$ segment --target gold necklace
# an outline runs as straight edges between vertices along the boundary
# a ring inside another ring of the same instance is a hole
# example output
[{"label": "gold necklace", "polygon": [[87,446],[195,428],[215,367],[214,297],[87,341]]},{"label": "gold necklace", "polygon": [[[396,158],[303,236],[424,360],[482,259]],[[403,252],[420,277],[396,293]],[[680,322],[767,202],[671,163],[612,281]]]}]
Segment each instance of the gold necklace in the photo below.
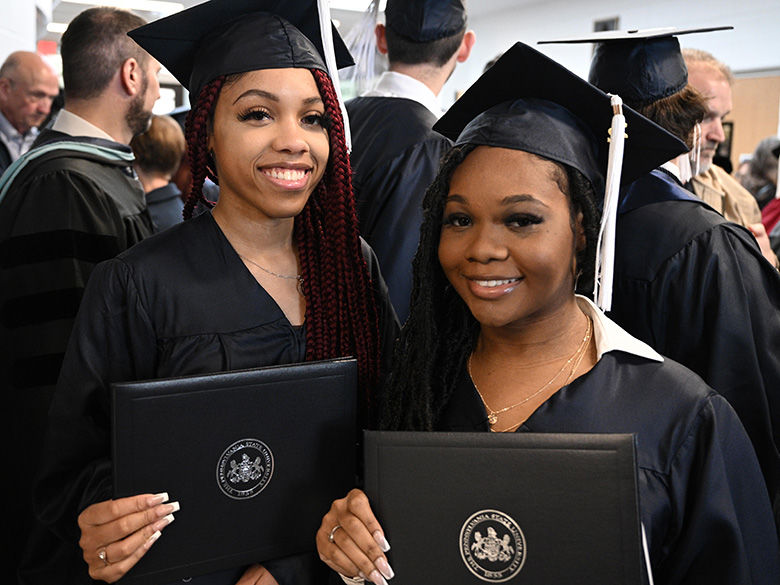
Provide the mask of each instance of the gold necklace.
[{"label": "gold necklace", "polygon": [[240,258],[249,263],[255,266],[265,272],[275,277],[286,279],[294,279],[298,281],[299,285],[303,285],[303,277],[301,274],[291,275],[284,275],[276,273],[264,267],[252,260],[240,254],[238,254]]},{"label": "gold necklace", "polygon": [[[467,370],[474,386],[488,413],[488,421],[491,426],[495,425],[498,421],[498,415],[513,409],[521,405],[526,403],[542,392],[556,380],[566,369],[571,364],[575,362],[564,385],[568,384],[580,364],[590,340],[592,333],[592,321],[589,316],[586,332],[581,342],[576,350],[556,373],[556,374],[541,387],[530,395],[518,402],[498,410],[494,410],[489,406],[474,380],[471,365],[473,354],[468,357],[467,364]],[[502,431],[511,429],[513,425]]]}]

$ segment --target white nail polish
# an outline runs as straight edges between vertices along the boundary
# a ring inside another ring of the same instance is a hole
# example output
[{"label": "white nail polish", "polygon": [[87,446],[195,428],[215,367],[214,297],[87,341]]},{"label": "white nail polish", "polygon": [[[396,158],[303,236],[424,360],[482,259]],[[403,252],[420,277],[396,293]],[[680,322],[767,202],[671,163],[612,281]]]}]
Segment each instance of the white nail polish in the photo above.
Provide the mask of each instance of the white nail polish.
[{"label": "white nail polish", "polygon": [[172,508],[171,512],[178,512],[180,509],[180,505],[178,501],[176,501],[169,504]]},{"label": "white nail polish", "polygon": [[157,539],[161,536],[161,532],[158,530],[149,537],[146,542],[145,545],[147,549],[152,546]]}]

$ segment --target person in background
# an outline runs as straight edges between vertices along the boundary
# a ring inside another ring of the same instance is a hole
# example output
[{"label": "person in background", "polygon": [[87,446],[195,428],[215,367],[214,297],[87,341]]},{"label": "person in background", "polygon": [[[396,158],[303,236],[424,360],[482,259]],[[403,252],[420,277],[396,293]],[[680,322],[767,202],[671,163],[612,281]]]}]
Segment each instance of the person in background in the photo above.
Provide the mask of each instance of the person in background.
[{"label": "person in background", "polygon": [[[193,180],[183,210],[186,219],[97,267],[86,289],[51,407],[46,454],[34,492],[35,509],[42,523],[59,539],[53,554],[30,554],[53,575],[47,583],[62,583],[71,574],[73,583],[120,580],[164,533],[176,514],[185,514],[190,501],[175,502],[144,493],[113,500],[111,445],[110,386],[112,382],[169,378],[351,356],[357,358],[360,411],[366,413],[368,396],[379,379],[382,350],[390,347],[399,329],[374,255],[358,234],[342,114],[321,39],[316,0],[235,0],[206,2],[129,32],[130,36],[159,60],[191,93],[186,135]],[[235,567],[209,575],[192,576],[191,584],[304,585],[315,583],[319,564],[312,553]],[[206,176],[219,177],[220,197],[214,208],[192,217]],[[337,33],[333,35],[336,66],[351,64],[351,58]]]},{"label": "person in background", "polygon": [[26,51],[17,51],[10,54],[0,68],[0,174],[31,147],[49,114],[53,101],[59,94],[59,83],[55,72],[38,54]]},{"label": "person in background", "polygon": [[688,83],[707,99],[707,112],[701,124],[697,143],[692,146],[691,155],[692,179],[686,186],[728,220],[739,224],[751,231],[756,238],[762,253],[773,266],[780,268],[777,257],[770,248],[767,230],[761,222],[761,212],[754,197],[729,173],[713,162],[719,146],[726,138],[722,122],[732,109],[732,93],[733,77],[728,66],[714,58],[711,54],[700,50],[687,48],[681,51],[688,70]]},{"label": "person in background", "polygon": [[[697,373],[733,406],[753,443],[775,511],[776,521],[780,527],[780,398],[780,310],[780,273],[764,258],[751,232],[727,220],[682,186],[690,179],[683,173],[690,160],[687,152],[636,180],[621,195],[616,226],[615,273],[609,316],[634,336]],[[607,93],[618,94],[626,103],[692,147],[694,127],[708,112],[706,99],[688,84],[687,70],[676,35],[696,32],[700,30],[654,29],[646,31],[620,31],[591,35],[577,42],[597,42],[589,72],[589,81]]]},{"label": "person in background", "polygon": [[437,172],[440,159],[450,145],[449,141],[430,129],[441,114],[437,96],[457,64],[468,59],[475,40],[474,32],[468,31],[464,0],[388,0],[385,12],[385,24],[377,24],[375,30],[377,49],[388,56],[389,70],[382,74],[373,89],[346,104],[351,127],[353,179],[361,232],[376,253],[389,288],[391,299],[401,322],[407,317],[411,287],[411,261],[417,246],[421,221],[421,203],[425,190]]},{"label": "person in background", "polygon": [[183,220],[183,204],[181,191],[172,180],[182,161],[186,148],[184,133],[176,120],[169,116],[153,116],[149,130],[132,138],[130,145],[135,156],[134,166],[146,194],[148,208],[156,231],[161,231]]},{"label": "person in background", "polygon": [[[62,38],[61,49],[66,107],[60,111],[53,125],[41,131],[31,149],[10,165],[0,180],[0,316],[0,384],[7,398],[3,428],[12,436],[7,440],[12,452],[25,454],[19,460],[12,513],[16,532],[14,562],[19,562],[21,549],[34,521],[31,506],[31,485],[39,465],[49,406],[83,291],[97,262],[113,257],[153,232],[142,188],[132,168],[132,153],[128,145],[133,136],[146,130],[159,94],[159,64],[125,34],[145,21],[131,12],[108,8],[88,9],[74,18]],[[27,570],[38,572],[40,558],[22,560]],[[57,92],[53,84],[41,98],[48,104]]]},{"label": "person in background", "polygon": [[772,135],[761,140],[752,153],[749,171],[744,181],[744,185],[751,193],[756,200],[758,205],[761,210],[774,198],[777,189],[778,169],[778,157],[776,153],[780,148],[780,137]]},{"label": "person in background", "polygon": [[[426,195],[420,244],[415,258],[412,309],[398,342],[380,405],[380,429],[395,431],[563,433],[634,433],[636,437],[640,518],[647,535],[649,565],[657,585],[774,585],[780,580],[780,555],[767,494],[753,449],[732,407],[695,374],[627,334],[586,297],[575,294],[575,286],[591,287],[601,218],[604,196],[607,138],[613,111],[608,96],[531,48],[518,42],[460,98],[435,127],[457,141]],[[327,512],[316,537],[321,558],[350,583],[365,578],[383,585],[394,575],[385,553],[404,536],[384,533],[364,493],[354,489]],[[683,151],[683,143],[624,107],[628,131],[623,168],[627,181]],[[395,577],[414,584],[414,574]]]}]

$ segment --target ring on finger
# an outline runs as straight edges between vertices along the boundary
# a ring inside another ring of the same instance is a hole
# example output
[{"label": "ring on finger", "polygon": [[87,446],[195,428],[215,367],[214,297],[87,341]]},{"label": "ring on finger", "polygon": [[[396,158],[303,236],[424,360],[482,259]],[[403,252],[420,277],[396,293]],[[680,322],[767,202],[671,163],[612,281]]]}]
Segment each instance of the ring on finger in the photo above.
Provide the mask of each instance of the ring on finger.
[{"label": "ring on finger", "polygon": [[107,567],[110,563],[108,559],[107,552],[105,548],[101,549],[97,552],[97,554],[98,558],[103,561],[103,562]]},{"label": "ring on finger", "polygon": [[337,524],[331,530],[328,537],[328,541],[331,543],[334,543],[334,538],[335,534],[338,529],[342,528],[341,526]]}]

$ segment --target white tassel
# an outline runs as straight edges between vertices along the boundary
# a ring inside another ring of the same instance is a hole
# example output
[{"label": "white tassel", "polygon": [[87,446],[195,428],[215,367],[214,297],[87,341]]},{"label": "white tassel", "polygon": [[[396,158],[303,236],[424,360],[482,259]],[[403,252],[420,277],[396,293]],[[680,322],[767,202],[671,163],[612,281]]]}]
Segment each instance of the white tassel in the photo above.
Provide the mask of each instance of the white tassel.
[{"label": "white tassel", "polygon": [[622,99],[616,95],[610,95],[613,112],[612,125],[610,131],[608,164],[607,169],[604,202],[596,254],[596,263],[594,287],[594,297],[597,305],[605,312],[611,309],[614,274],[615,239],[615,230],[619,197],[624,148],[626,124],[622,109]]},{"label": "white tassel", "polygon": [[694,128],[693,137],[694,148],[692,161],[693,163],[693,176],[698,176],[701,171],[701,133],[701,124],[697,122]]},{"label": "white tassel", "polygon": [[373,84],[376,76],[377,58],[378,52],[376,46],[375,29],[378,22],[380,0],[371,0],[359,23],[353,26],[343,38],[355,61],[355,66],[344,70],[341,79],[352,84],[352,89],[355,95],[359,95],[370,88]]},{"label": "white tassel", "polygon": [[325,62],[335,90],[338,100],[343,119],[346,146],[349,153],[351,150],[351,135],[347,113],[341,91],[339,79],[332,32],[332,26],[329,3],[329,0],[318,0],[318,9],[320,22],[320,26]]}]

